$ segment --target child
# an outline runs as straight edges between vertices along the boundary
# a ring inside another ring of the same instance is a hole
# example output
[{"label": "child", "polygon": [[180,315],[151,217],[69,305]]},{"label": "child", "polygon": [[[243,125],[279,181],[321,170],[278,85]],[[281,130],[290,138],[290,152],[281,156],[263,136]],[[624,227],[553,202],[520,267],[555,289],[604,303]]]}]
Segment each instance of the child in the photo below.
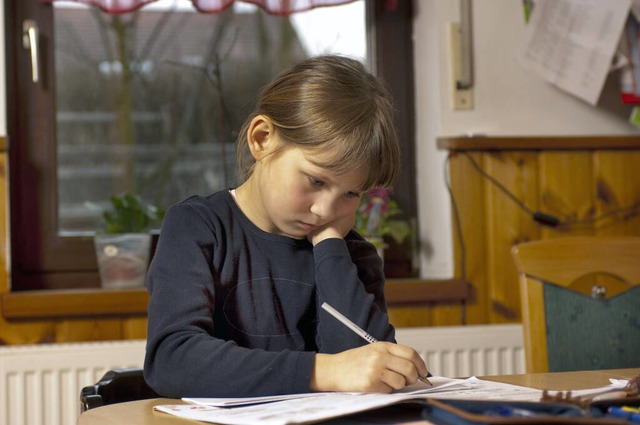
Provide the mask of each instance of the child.
[{"label": "child", "polygon": [[[382,265],[375,248],[352,229],[361,194],[370,188],[390,185],[398,172],[400,153],[393,125],[392,108],[385,88],[356,60],[338,56],[324,56],[307,59],[282,74],[263,89],[254,112],[247,119],[238,138],[238,168],[244,183],[234,190],[224,190],[206,197],[191,197],[167,210],[157,248],[148,275],[150,298],[145,377],[150,386],[166,397],[239,397],[321,391],[361,391],[388,392],[416,382],[418,377],[427,375],[426,366],[414,349],[394,343],[394,330],[388,321],[383,289],[384,279]],[[326,302],[382,342],[369,344],[319,306]]]}]

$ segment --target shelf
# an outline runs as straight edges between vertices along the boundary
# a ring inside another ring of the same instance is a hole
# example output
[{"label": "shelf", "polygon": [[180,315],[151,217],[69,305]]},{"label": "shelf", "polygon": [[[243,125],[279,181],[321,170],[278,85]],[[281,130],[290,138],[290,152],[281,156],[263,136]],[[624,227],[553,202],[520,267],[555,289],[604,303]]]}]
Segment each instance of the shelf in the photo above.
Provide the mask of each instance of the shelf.
[{"label": "shelf", "polygon": [[521,136],[474,136],[472,137],[438,137],[437,142],[437,147],[442,150],[475,151],[498,151],[527,150],[535,151],[574,150],[640,150],[640,136]]},{"label": "shelf", "polygon": [[[146,316],[149,296],[145,288],[122,290],[105,290],[97,289],[75,290],[26,291],[5,293],[1,295],[2,313],[6,320],[22,320],[31,319],[95,317],[102,316]],[[470,282],[458,279],[427,280],[421,279],[389,279],[386,283],[386,299],[389,307],[394,307],[456,303],[463,303],[470,299],[472,292]]]},{"label": "shelf", "polygon": [[1,295],[2,313],[5,319],[31,319],[100,316],[125,316],[146,315],[149,296],[145,289],[111,290],[89,289],[81,290],[54,290],[9,292]]}]

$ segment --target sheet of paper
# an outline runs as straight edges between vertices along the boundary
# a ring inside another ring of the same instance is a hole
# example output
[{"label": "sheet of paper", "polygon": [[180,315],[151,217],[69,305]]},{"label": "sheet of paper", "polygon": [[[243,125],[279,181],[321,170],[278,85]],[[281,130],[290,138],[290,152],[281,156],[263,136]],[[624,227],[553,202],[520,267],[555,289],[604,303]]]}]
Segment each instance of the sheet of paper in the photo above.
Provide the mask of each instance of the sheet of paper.
[{"label": "sheet of paper", "polygon": [[[183,398],[182,400],[189,403],[214,407],[229,407],[246,406],[256,404],[295,399],[306,398],[319,398],[331,393],[302,393],[300,394],[282,395],[258,397],[230,398]],[[406,387],[401,390],[395,392],[395,394],[420,394],[438,391],[464,382],[464,380],[440,377],[435,377],[430,381],[434,384],[433,386],[420,382]],[[351,393],[341,393],[345,395]]]},{"label": "sheet of paper", "polygon": [[[219,424],[234,425],[255,424],[280,425],[317,422],[386,406],[409,400],[422,400],[429,398],[529,401],[538,401],[542,394],[541,390],[473,378],[463,380],[435,377],[431,380],[435,386],[426,388],[410,388],[405,392],[398,392],[390,394],[358,393],[323,393],[309,394],[301,397],[257,404],[251,401],[251,404],[238,407],[218,407],[200,404],[186,405],[170,405],[154,406],[156,410],[184,418]],[[573,395],[591,394],[625,386],[627,381],[620,381],[611,385],[596,389],[573,391]]]},{"label": "sheet of paper", "polygon": [[288,400],[303,398],[317,398],[324,393],[300,393],[302,394],[297,394],[273,396],[257,397],[235,398],[183,398],[182,400],[188,403],[206,406],[217,407],[233,407],[242,406]]},{"label": "sheet of paper", "polygon": [[593,105],[597,104],[619,42],[631,5],[631,0],[537,0],[530,20],[525,30],[524,38],[517,55],[520,64],[526,69],[532,70],[548,82]]}]

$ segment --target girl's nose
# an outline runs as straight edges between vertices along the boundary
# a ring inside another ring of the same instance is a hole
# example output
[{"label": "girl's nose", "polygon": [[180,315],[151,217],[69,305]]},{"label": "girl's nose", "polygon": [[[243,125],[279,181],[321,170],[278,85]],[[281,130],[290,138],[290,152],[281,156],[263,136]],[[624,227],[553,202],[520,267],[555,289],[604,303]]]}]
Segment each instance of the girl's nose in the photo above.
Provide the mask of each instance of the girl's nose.
[{"label": "girl's nose", "polygon": [[324,196],[320,196],[315,199],[310,209],[313,214],[323,219],[331,218],[335,215],[336,207],[336,200],[331,196],[326,195]]}]

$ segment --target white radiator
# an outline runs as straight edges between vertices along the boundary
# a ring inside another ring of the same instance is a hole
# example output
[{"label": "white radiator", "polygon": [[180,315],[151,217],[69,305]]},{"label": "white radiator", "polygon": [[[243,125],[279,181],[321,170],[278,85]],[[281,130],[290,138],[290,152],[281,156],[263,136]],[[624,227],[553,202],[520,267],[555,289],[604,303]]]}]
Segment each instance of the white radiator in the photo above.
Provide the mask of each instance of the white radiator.
[{"label": "white radiator", "polygon": [[[0,425],[75,425],[79,411],[79,395],[82,387],[96,383],[108,369],[127,367],[142,367],[144,356],[144,340],[129,341],[0,347]],[[463,326],[423,328],[399,328],[396,335],[398,342],[414,347],[427,362],[430,370],[434,375],[453,377],[499,374],[524,373],[524,363],[522,325],[509,325]]]},{"label": "white radiator", "polygon": [[459,377],[525,373],[525,363],[523,343],[523,330],[521,324],[506,324],[504,325],[477,325],[444,327],[402,328],[398,329],[396,337],[398,342],[415,348],[426,362],[431,373],[436,376]]},{"label": "white radiator", "polygon": [[142,367],[145,350],[145,341],[139,340],[127,341],[63,344],[50,344],[0,347],[0,425],[75,425],[79,411],[79,395],[82,387],[93,384],[99,380],[105,372],[113,368],[134,367]]}]

